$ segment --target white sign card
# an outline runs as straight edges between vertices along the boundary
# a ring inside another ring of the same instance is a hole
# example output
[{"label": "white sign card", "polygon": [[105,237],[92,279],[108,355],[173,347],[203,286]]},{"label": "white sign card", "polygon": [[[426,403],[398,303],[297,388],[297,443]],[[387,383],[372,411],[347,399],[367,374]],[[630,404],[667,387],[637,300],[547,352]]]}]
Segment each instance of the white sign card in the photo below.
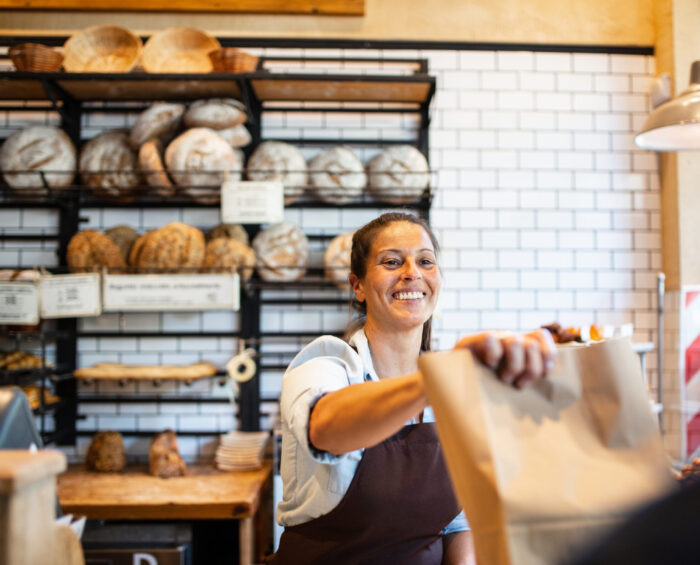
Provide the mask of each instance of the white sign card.
[{"label": "white sign card", "polygon": [[215,310],[240,310],[240,294],[239,275],[235,273],[218,274],[111,275],[106,273],[103,277],[103,311],[168,311]]},{"label": "white sign card", "polygon": [[39,323],[39,298],[38,285],[33,282],[0,282],[0,324],[19,324],[34,325]]},{"label": "white sign card", "polygon": [[77,274],[55,275],[42,277],[40,283],[40,309],[42,318],[82,317],[89,316],[98,316],[101,312],[100,275],[96,273],[88,273],[86,274]]},{"label": "white sign card", "polygon": [[269,181],[225,181],[221,189],[221,214],[223,223],[253,224],[266,223],[277,223],[283,221],[284,211],[284,187],[281,182]]}]

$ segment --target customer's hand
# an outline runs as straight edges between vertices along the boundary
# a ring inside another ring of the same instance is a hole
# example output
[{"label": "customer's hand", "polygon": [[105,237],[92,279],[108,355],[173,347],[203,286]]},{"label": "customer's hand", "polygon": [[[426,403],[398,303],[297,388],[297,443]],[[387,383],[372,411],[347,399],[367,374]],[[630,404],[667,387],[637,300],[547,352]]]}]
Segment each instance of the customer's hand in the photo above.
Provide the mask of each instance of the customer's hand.
[{"label": "customer's hand", "polygon": [[553,368],[556,355],[556,346],[548,330],[540,329],[524,334],[492,331],[466,336],[459,341],[454,349],[467,347],[480,362],[493,369],[501,380],[518,388],[526,386],[542,378]]}]

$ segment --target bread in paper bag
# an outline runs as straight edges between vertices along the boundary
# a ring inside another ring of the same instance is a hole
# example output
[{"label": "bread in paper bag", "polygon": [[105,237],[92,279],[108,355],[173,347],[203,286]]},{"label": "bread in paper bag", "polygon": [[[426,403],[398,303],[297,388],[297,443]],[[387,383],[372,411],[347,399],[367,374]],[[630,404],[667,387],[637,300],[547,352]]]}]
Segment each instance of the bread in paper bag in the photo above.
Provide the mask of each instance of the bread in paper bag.
[{"label": "bread in paper bag", "polygon": [[583,346],[559,347],[556,368],[545,379],[522,391],[500,382],[489,369],[474,361],[468,350],[426,354],[418,358],[428,397],[434,409],[440,439],[454,486],[472,528],[478,563],[492,565],[555,564],[567,559],[597,539],[641,505],[669,491],[672,481],[658,430],[651,413],[637,356],[627,340],[614,340]]}]

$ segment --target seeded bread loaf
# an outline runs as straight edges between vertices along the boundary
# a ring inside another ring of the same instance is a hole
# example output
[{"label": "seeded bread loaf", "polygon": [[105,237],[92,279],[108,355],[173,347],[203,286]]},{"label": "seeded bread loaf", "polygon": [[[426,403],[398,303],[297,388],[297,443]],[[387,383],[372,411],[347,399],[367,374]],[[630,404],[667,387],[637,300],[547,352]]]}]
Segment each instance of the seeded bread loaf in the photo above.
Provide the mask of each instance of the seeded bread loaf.
[{"label": "seeded bread loaf", "polygon": [[173,222],[149,233],[142,242],[136,241],[134,247],[139,246],[136,250],[132,250],[131,257],[135,258],[133,265],[143,271],[168,272],[189,271],[201,267],[204,258],[205,244],[204,236],[199,229],[179,222]]},{"label": "seeded bread loaf", "polygon": [[206,240],[209,241],[221,237],[235,240],[245,245],[249,245],[249,238],[245,229],[240,224],[226,224],[222,223],[210,229],[206,234]]},{"label": "seeded bread loaf", "polygon": [[252,274],[255,263],[255,254],[252,248],[234,239],[219,237],[211,240],[207,243],[203,267],[206,271],[213,272],[230,272],[235,269],[243,279],[248,280]]},{"label": "seeded bread loaf", "polygon": [[129,256],[133,244],[139,236],[136,230],[134,230],[131,226],[122,224],[124,225],[118,225],[106,230],[105,234],[119,247],[125,262]]},{"label": "seeded bread loaf", "polygon": [[126,451],[123,439],[120,433],[116,431],[101,431],[94,435],[86,453],[86,466],[88,470],[100,472],[122,472],[126,466]]},{"label": "seeded bread loaf", "polygon": [[74,235],[69,242],[66,255],[67,264],[74,271],[80,272],[98,270],[103,268],[112,269],[118,272],[123,272],[126,266],[126,262],[119,247],[110,237],[103,233],[95,230],[84,230]]}]

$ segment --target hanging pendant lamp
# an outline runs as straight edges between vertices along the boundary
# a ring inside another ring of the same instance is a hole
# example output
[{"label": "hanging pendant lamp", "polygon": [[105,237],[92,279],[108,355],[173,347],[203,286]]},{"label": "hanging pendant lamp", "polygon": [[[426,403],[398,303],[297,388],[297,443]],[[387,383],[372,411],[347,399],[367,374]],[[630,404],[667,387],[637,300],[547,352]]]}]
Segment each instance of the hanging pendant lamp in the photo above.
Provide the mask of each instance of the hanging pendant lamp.
[{"label": "hanging pendant lamp", "polygon": [[691,66],[690,81],[689,87],[675,98],[658,106],[648,116],[641,130],[635,137],[635,143],[641,148],[658,151],[700,150],[700,61],[694,61]]}]

